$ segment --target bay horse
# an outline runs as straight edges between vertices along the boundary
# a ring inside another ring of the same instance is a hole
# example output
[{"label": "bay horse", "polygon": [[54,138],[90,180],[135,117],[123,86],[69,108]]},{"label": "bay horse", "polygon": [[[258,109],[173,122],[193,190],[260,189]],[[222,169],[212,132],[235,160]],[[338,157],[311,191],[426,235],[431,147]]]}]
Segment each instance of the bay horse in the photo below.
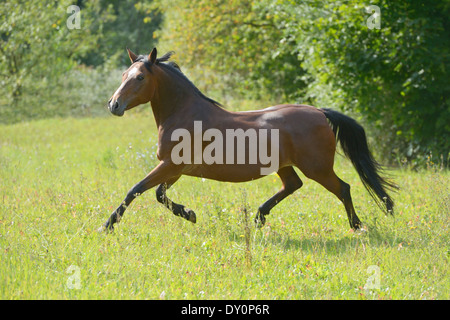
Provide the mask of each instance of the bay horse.
[{"label": "bay horse", "polygon": [[[170,52],[158,58],[156,47],[147,55],[137,55],[127,48],[131,66],[122,74],[122,83],[109,100],[108,107],[113,115],[122,116],[125,111],[145,103],[150,102],[158,130],[158,143],[157,156],[160,162],[145,178],[130,189],[121,203],[99,230],[113,230],[113,225],[120,220],[126,209],[135,198],[156,185],[156,199],[174,214],[194,223],[196,222],[196,214],[185,206],[174,202],[167,197],[166,192],[182,175],[199,177],[227,182],[244,182],[263,177],[261,170],[263,163],[259,160],[252,163],[213,163],[207,164],[203,162],[175,163],[173,159],[173,149],[178,142],[173,139],[174,131],[181,128],[195,136],[194,123],[201,121],[202,130],[212,129],[225,135],[226,130],[234,129],[251,130],[275,129],[279,133],[277,151],[272,146],[270,152],[278,151],[278,166],[275,171],[281,180],[282,188],[259,207],[255,220],[259,227],[265,224],[266,217],[272,208],[303,185],[302,181],[294,170],[295,165],[306,177],[316,181],[341,200],[345,208],[351,228],[355,230],[361,228],[361,222],[354,209],[350,192],[350,186],[336,175],[333,168],[337,142],[340,142],[344,153],[352,162],[364,185],[377,204],[389,213],[393,213],[394,202],[385,190],[397,188],[395,184],[380,176],[381,166],[373,157],[368,147],[364,129],[352,118],[330,109],[318,109],[312,106],[287,104],[273,106],[262,110],[234,112],[224,109],[221,104],[206,96],[183,74],[177,64],[169,60],[174,52]],[[208,146],[202,141],[200,152]],[[246,145],[245,150],[249,151],[252,146]],[[267,141],[270,146],[271,136]]]}]

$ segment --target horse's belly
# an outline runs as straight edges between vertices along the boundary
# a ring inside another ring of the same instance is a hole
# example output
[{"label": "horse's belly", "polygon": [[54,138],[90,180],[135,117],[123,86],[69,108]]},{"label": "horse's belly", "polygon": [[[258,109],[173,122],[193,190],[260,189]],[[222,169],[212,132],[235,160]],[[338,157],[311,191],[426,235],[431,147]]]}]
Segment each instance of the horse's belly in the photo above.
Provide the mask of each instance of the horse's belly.
[{"label": "horse's belly", "polygon": [[203,164],[204,165],[193,166],[189,167],[182,173],[189,176],[193,176],[220,181],[229,182],[244,182],[258,179],[278,170],[278,167],[270,168],[270,164],[265,166],[258,164],[253,165],[245,164],[213,164],[209,165]]}]

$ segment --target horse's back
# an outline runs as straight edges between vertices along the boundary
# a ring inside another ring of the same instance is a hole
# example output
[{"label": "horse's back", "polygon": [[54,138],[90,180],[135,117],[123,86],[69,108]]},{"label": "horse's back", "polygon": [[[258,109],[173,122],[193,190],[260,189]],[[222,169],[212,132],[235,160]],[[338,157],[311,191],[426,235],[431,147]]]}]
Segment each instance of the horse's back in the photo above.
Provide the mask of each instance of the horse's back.
[{"label": "horse's back", "polygon": [[291,124],[298,128],[299,126],[306,126],[308,127],[316,125],[323,125],[327,123],[324,113],[321,110],[309,105],[293,104],[283,104],[269,107],[264,109],[256,110],[235,112],[236,115],[257,121],[262,125],[263,124],[274,126],[282,126]]},{"label": "horse's back", "polygon": [[[322,110],[316,108],[308,105],[282,104],[284,105],[277,105],[260,110],[238,112],[237,114],[244,116],[241,122],[252,123],[256,127],[263,129],[280,129],[280,135],[285,136],[286,139],[294,139],[299,142],[305,139],[311,139],[316,135],[328,135],[332,132],[327,120]],[[332,138],[334,139],[334,134]]]}]

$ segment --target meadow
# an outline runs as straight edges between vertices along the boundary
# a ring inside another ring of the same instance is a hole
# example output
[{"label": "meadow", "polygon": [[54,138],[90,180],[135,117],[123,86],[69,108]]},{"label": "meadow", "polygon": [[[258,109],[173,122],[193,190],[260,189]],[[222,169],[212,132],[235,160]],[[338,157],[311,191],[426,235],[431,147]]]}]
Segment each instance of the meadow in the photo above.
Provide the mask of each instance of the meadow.
[{"label": "meadow", "polygon": [[343,205],[333,195],[299,173],[305,185],[273,209],[263,229],[256,228],[253,222],[258,206],[274,194],[282,185],[276,175],[243,184],[224,183],[183,176],[167,193],[170,198],[194,210],[197,215],[197,223],[193,224],[174,215],[156,201],[154,190],[149,190],[134,201],[112,234],[96,233],[97,229],[122,200],[129,188],[145,176],[156,164],[157,133],[152,116],[143,112],[128,114],[123,117],[47,119],[0,126],[0,299],[446,299],[450,299],[449,262],[449,173],[430,161],[427,169],[416,171],[403,167],[390,170],[401,190],[394,196],[396,211],[393,217],[384,215],[368,195],[349,161],[338,155],[336,161],[336,172],[351,185],[355,207],[365,227],[366,232],[354,232],[350,229]]}]

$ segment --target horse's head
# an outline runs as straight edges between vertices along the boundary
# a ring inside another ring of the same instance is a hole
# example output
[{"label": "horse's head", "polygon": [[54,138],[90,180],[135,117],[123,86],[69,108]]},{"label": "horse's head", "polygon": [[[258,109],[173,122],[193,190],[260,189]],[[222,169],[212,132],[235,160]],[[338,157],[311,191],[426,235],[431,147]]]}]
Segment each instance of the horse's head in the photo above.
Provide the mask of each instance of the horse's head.
[{"label": "horse's head", "polygon": [[108,103],[109,110],[115,115],[122,116],[125,111],[142,104],[149,102],[154,94],[155,88],[154,80],[151,75],[150,68],[156,61],[157,51],[155,47],[148,56],[138,56],[127,48],[128,54],[132,64],[122,75],[122,82],[120,86],[112,96]]}]

